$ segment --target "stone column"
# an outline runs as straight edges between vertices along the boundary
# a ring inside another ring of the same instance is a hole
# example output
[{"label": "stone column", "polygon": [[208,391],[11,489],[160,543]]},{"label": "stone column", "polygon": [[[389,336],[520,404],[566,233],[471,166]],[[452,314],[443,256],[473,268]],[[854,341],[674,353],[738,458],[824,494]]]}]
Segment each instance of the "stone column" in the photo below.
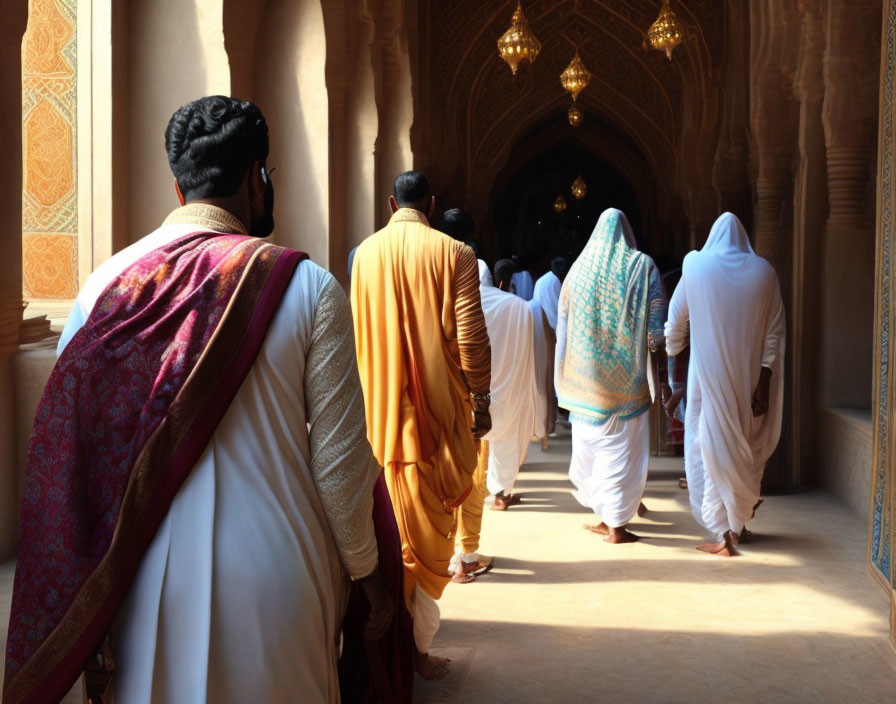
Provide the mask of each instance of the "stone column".
[{"label": "stone column", "polygon": [[[818,302],[821,296],[821,247],[826,209],[825,151],[821,112],[824,91],[822,69],[824,45],[823,26],[823,0],[799,0],[802,19],[799,60],[794,78],[794,94],[800,105],[798,153],[794,199],[792,318],[790,324],[793,341],[818,339],[820,319]],[[818,446],[816,430],[818,421],[817,408],[818,345],[814,344],[790,344],[793,380],[791,401],[796,421],[791,426],[792,437],[790,459],[794,484],[806,484],[817,478]]]},{"label": "stone column", "polygon": [[379,226],[385,225],[391,214],[388,207],[388,197],[391,193],[395,176],[416,166],[411,148],[411,128],[414,121],[414,99],[413,95],[409,34],[416,32],[416,27],[409,28],[402,0],[384,0],[381,4],[381,17],[377,33],[377,56],[375,61],[376,93],[379,127],[376,144],[376,183],[375,198],[376,218]]},{"label": "stone column", "polygon": [[4,250],[0,262],[0,463],[0,562],[14,557],[16,548],[19,487],[15,424],[15,400],[12,379],[12,360],[18,349],[19,333],[23,310],[22,289],[22,88],[21,45],[27,22],[28,0],[0,0],[0,88],[0,151],[4,156],[5,167],[0,172],[0,217],[3,223]]},{"label": "stone column", "polygon": [[[756,251],[770,262],[778,274],[790,325],[792,318],[793,206],[793,168],[798,130],[798,105],[793,96],[792,78],[797,62],[798,42],[792,41],[800,32],[800,19],[796,0],[759,0],[751,5],[751,28],[750,125],[753,138],[753,167],[756,173],[754,234]],[[763,481],[764,490],[780,490],[793,485],[790,445],[793,435],[792,428],[795,421],[792,408],[792,353],[786,361],[784,426],[778,450],[767,465]]]},{"label": "stone column", "polygon": [[877,130],[881,3],[875,0],[859,3],[842,0],[828,0],[825,32],[823,126],[826,147],[829,213],[825,231],[822,358],[822,404],[830,406],[870,407],[873,324],[874,211],[872,190]]},{"label": "stone column", "polygon": [[726,0],[724,7],[726,48],[720,71],[720,82],[722,87],[719,137],[714,160],[713,185],[717,197],[716,214],[727,211],[732,212],[741,219],[748,231],[752,231],[753,219],[751,186],[748,171],[749,148],[747,142],[749,102],[750,20],[748,6],[739,0]]}]

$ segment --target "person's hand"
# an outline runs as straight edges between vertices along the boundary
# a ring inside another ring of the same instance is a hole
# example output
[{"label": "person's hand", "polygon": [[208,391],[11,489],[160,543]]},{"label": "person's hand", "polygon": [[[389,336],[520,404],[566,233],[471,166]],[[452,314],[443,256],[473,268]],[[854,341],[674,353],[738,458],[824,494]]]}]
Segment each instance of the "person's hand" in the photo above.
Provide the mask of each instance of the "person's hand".
[{"label": "person's hand", "polygon": [[370,607],[370,611],[365,628],[365,636],[371,640],[377,640],[383,637],[391,624],[394,613],[394,607],[384,583],[378,566],[375,571],[366,577],[359,580],[360,585]]},{"label": "person's hand", "polygon": [[476,439],[480,439],[490,431],[492,426],[492,422],[489,410],[489,402],[485,401],[481,402],[477,402],[474,412],[474,421],[473,434]]},{"label": "person's hand", "polygon": [[681,402],[684,397],[685,391],[683,387],[673,392],[671,390],[667,399],[664,395],[664,408],[669,418],[673,418],[676,411]]},{"label": "person's hand", "polygon": [[104,695],[109,687],[116,665],[111,651],[110,640],[106,637],[98,648],[92,653],[84,667],[85,684],[89,704],[102,704]]},{"label": "person's hand", "polygon": [[754,392],[752,400],[752,413],[754,417],[759,417],[765,415],[769,409],[770,388],[771,370],[764,366],[761,371],[759,382]]}]

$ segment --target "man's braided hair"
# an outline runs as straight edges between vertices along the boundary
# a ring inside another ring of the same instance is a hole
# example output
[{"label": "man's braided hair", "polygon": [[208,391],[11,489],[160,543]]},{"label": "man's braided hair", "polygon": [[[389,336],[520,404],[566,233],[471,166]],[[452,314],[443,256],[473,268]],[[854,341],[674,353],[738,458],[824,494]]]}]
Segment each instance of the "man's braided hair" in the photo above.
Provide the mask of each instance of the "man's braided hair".
[{"label": "man's braided hair", "polygon": [[217,95],[200,98],[181,107],[173,114],[165,132],[165,144],[171,169],[185,198],[189,200],[230,196],[236,193],[245,174],[254,162],[266,159],[269,150],[268,129],[263,113],[253,103]]}]

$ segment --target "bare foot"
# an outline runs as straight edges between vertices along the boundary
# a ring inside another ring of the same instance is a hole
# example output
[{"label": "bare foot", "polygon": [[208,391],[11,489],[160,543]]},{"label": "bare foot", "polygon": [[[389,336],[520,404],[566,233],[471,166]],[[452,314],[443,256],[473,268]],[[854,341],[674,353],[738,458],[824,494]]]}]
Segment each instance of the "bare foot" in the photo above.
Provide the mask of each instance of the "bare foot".
[{"label": "bare foot", "polygon": [[643,517],[648,511],[648,510],[644,503],[640,502],[637,510],[637,514],[639,517]]},{"label": "bare foot", "polygon": [[543,438],[541,443],[542,445],[542,450],[546,452],[549,448],[548,442],[548,438],[546,437],[544,438]]},{"label": "bare foot", "polygon": [[491,506],[491,510],[500,511],[504,511],[508,509],[510,505],[509,498],[505,496],[503,492],[496,495],[493,503]]},{"label": "bare foot", "polygon": [[589,531],[597,534],[606,536],[610,534],[610,530],[608,526],[603,522],[597,524],[586,524],[582,527]]},{"label": "bare foot", "polygon": [[727,557],[732,557],[740,555],[735,546],[738,541],[737,537],[729,530],[723,535],[723,540],[719,542],[705,543],[698,545],[696,549],[713,555]]},{"label": "bare foot", "polygon": [[425,679],[430,680],[440,680],[445,678],[450,672],[450,659],[433,656],[428,653],[421,653],[415,649],[414,664],[414,670]]},{"label": "bare foot", "polygon": [[624,527],[619,527],[615,528],[610,528],[609,533],[604,541],[613,544],[620,544],[637,542],[640,538],[638,536],[630,532]]}]

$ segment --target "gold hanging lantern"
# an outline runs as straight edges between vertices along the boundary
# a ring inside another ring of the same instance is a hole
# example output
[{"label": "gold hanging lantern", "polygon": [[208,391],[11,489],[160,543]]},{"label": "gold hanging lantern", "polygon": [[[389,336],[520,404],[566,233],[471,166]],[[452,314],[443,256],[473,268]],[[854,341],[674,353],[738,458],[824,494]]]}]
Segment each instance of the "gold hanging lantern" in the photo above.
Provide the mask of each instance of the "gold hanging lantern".
[{"label": "gold hanging lantern", "polygon": [[558,195],[557,199],[554,201],[553,206],[555,212],[559,214],[564,212],[567,208],[567,204],[565,200],[562,195]]},{"label": "gold hanging lantern", "polygon": [[541,44],[531,31],[519,0],[517,7],[513,14],[510,27],[498,40],[497,45],[500,56],[510,67],[515,76],[519,65],[522,61],[527,60],[532,64],[541,50]]},{"label": "gold hanging lantern", "polygon": [[571,94],[574,102],[576,101],[578,96],[587,86],[592,78],[592,74],[587,70],[576,51],[574,58],[562,73],[560,77],[561,83],[564,89]]},{"label": "gold hanging lantern", "polygon": [[584,199],[587,194],[587,185],[579,172],[578,178],[571,184],[571,194],[578,200]]},{"label": "gold hanging lantern", "polygon": [[575,104],[570,106],[568,113],[568,117],[570,125],[574,127],[580,125],[584,118],[584,113],[582,109]]},{"label": "gold hanging lantern", "polygon": [[647,31],[647,36],[651,46],[655,49],[665,52],[671,62],[673,50],[685,39],[685,32],[670,6],[670,0],[663,0],[659,16]]}]

